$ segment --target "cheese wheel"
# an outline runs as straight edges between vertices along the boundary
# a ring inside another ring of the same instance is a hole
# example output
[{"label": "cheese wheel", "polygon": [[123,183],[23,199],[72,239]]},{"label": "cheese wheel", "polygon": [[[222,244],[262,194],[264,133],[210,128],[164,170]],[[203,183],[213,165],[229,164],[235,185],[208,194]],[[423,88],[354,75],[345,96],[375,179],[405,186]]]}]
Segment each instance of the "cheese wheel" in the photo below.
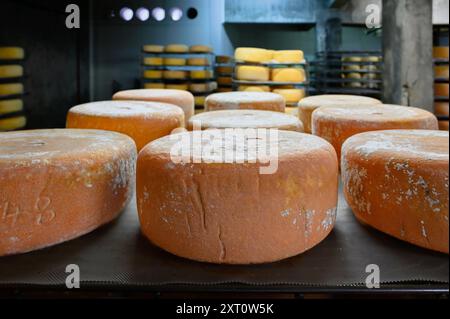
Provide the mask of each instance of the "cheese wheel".
[{"label": "cheese wheel", "polygon": [[269,81],[270,77],[270,72],[269,68],[265,67],[253,66],[240,66],[236,68],[236,73],[238,80],[257,81]]},{"label": "cheese wheel", "polygon": [[434,105],[435,115],[440,116],[449,116],[449,102],[436,102]]},{"label": "cheese wheel", "polygon": [[181,84],[166,84],[166,89],[185,90],[186,92],[189,88],[189,84],[185,83]]},{"label": "cheese wheel", "polygon": [[449,66],[447,65],[437,65],[439,66],[435,66],[435,77],[438,78],[445,79],[449,79]]},{"label": "cheese wheel", "polygon": [[210,95],[207,99],[205,104],[205,108],[207,111],[236,109],[252,109],[259,110],[276,111],[284,113],[285,111],[285,101],[283,97],[278,94],[263,92],[231,92],[229,93],[219,93]]},{"label": "cheese wheel", "polygon": [[26,126],[27,122],[27,121],[26,117],[22,116],[17,116],[19,117],[12,117],[8,118],[0,119],[0,132],[5,131],[11,131],[24,128]]},{"label": "cheese wheel", "polygon": [[190,52],[195,53],[210,53],[214,50],[210,47],[205,45],[194,45],[189,48]]},{"label": "cheese wheel", "polygon": [[449,84],[447,83],[436,83],[435,86],[435,96],[448,98],[449,96]]},{"label": "cheese wheel", "polygon": [[12,113],[19,112],[23,110],[23,100],[19,99],[14,99],[12,100],[0,100],[0,115],[2,115]]},{"label": "cheese wheel", "polygon": [[433,50],[433,54],[434,58],[441,59],[449,59],[449,48],[447,45],[446,47],[442,46],[443,47],[434,47]]},{"label": "cheese wheel", "polygon": [[24,71],[22,66],[18,65],[0,65],[0,79],[3,78],[14,78],[21,77],[24,75]]},{"label": "cheese wheel", "polygon": [[186,123],[189,119],[194,113],[194,98],[192,94],[186,91],[178,90],[150,89],[142,89],[140,90],[134,90],[122,91],[117,93],[113,96],[113,100],[125,100],[138,101],[157,102],[171,104],[175,105],[179,107],[184,111]]},{"label": "cheese wheel", "polygon": [[[292,115],[298,118],[298,107],[286,107],[286,109],[285,113],[287,114]],[[304,128],[303,124],[302,125]]]},{"label": "cheese wheel", "polygon": [[[360,71],[362,69],[360,65],[353,64],[351,65],[346,65],[342,66],[342,69],[345,71]],[[344,75],[345,77],[345,74]]]},{"label": "cheese wheel", "polygon": [[187,79],[188,77],[188,72],[184,71],[164,71],[163,74],[163,78],[166,79]]},{"label": "cheese wheel", "polygon": [[340,158],[342,144],[350,137],[359,133],[371,131],[397,129],[413,129],[438,130],[438,122],[436,117],[432,113],[418,108],[393,105],[381,105],[359,106],[333,107],[322,107],[313,112],[313,116],[312,133],[323,138],[328,141],[334,146],[339,157]]},{"label": "cheese wheel", "polygon": [[0,60],[21,60],[25,58],[25,52],[23,48],[17,47],[0,47]]},{"label": "cheese wheel", "polygon": [[345,196],[356,217],[364,223],[397,238],[422,247],[446,253],[449,253],[449,224],[448,220],[449,208],[449,137],[448,132],[412,130],[394,130],[366,133],[357,135],[346,141],[343,147],[342,166],[342,175]]},{"label": "cheese wheel", "polygon": [[206,98],[206,96],[195,96],[194,98],[195,102],[195,106],[200,107],[202,107],[203,108],[205,104]]},{"label": "cheese wheel", "polygon": [[221,66],[216,68],[216,73],[223,75],[229,75],[233,74],[234,68],[231,66]]},{"label": "cheese wheel", "polygon": [[382,58],[379,56],[368,56],[366,57],[362,57],[361,60],[363,62],[373,63],[377,63],[381,61]]},{"label": "cheese wheel", "polygon": [[305,90],[303,89],[274,89],[272,92],[283,96],[288,104],[296,104],[302,99],[305,97]]},{"label": "cheese wheel", "polygon": [[217,86],[218,85],[214,82],[208,82],[206,83],[192,83],[189,85],[189,89],[191,92],[198,93],[203,93],[213,91]]},{"label": "cheese wheel", "polygon": [[165,52],[170,53],[187,53],[189,52],[189,48],[187,45],[177,44],[170,44],[165,47]]},{"label": "cheese wheel", "polygon": [[350,62],[352,63],[363,62],[363,58],[358,56],[346,56],[341,59],[343,63],[344,62]]},{"label": "cheese wheel", "polygon": [[274,52],[269,50],[256,48],[237,48],[235,52],[235,58],[237,61],[252,62],[258,63],[269,62],[273,59],[273,56]]},{"label": "cheese wheel", "polygon": [[249,86],[239,86],[238,91],[249,92],[271,92],[271,90],[269,86],[262,86],[253,85]]},{"label": "cheese wheel", "polygon": [[149,66],[162,66],[164,64],[164,60],[163,58],[153,57],[147,57],[145,58],[144,59],[143,64]]},{"label": "cheese wheel", "polygon": [[1,84],[0,82],[0,96],[6,96],[23,94],[24,92],[24,88],[23,84],[19,83],[5,84]]},{"label": "cheese wheel", "polygon": [[190,78],[193,79],[212,79],[214,76],[213,72],[210,70],[192,70],[194,71],[190,71]]},{"label": "cheese wheel", "polygon": [[143,47],[143,51],[149,53],[160,53],[164,52],[164,46],[158,45],[144,45]]},{"label": "cheese wheel", "polygon": [[184,115],[182,110],[175,105],[151,102],[129,101],[106,101],[102,102],[96,102],[79,105],[70,109],[67,118],[67,128],[91,129],[95,129],[119,132],[129,136],[135,141],[138,150],[140,150],[151,141],[170,134],[174,130],[184,126]]},{"label": "cheese wheel", "polygon": [[164,58],[164,65],[171,66],[185,66],[187,64],[187,60],[182,58]]},{"label": "cheese wheel", "polygon": [[233,82],[231,77],[223,77],[219,76],[218,78],[217,76],[217,83],[220,85],[232,85]]},{"label": "cheese wheel", "polygon": [[260,128],[285,130],[290,131],[303,132],[303,126],[299,119],[291,115],[278,112],[255,110],[226,110],[222,111],[217,111],[207,112],[194,116],[189,120],[188,129],[191,130],[201,128],[202,130],[207,129],[246,128],[252,128],[256,129]]},{"label": "cheese wheel", "polygon": [[216,63],[220,64],[224,64],[231,63],[233,59],[232,57],[228,56],[216,56],[215,61],[216,59]]},{"label": "cheese wheel", "polygon": [[273,55],[273,61],[279,63],[296,64],[304,62],[304,55],[303,51],[299,50],[286,50],[282,51],[275,51]]},{"label": "cheese wheel", "polygon": [[443,131],[449,131],[449,121],[439,121],[439,129]]},{"label": "cheese wheel", "polygon": [[145,70],[143,74],[144,78],[149,79],[162,79],[163,75],[163,71],[155,70]]},{"label": "cheese wheel", "polygon": [[346,77],[346,78],[351,79],[362,79],[362,77],[361,73],[348,73]]},{"label": "cheese wheel", "polygon": [[[194,139],[212,147],[210,139],[211,131],[206,131],[177,134],[171,138],[162,138],[150,144],[140,153],[137,166],[137,201],[142,232],[155,245],[175,255],[198,261],[225,264],[255,264],[277,261],[297,255],[313,247],[326,238],[334,227],[338,194],[338,172],[336,155],[332,147],[320,138],[296,132],[278,131],[279,139],[275,142],[278,149],[278,168],[275,173],[260,175],[261,169],[270,165],[262,163],[255,154],[254,135],[242,134],[243,143],[235,143],[235,137],[220,129],[214,141],[216,146],[228,147],[232,157],[236,159],[235,163],[227,163],[213,152],[205,152],[199,156],[195,155],[197,147],[189,147],[190,141]],[[195,154],[185,158],[185,162],[174,161],[173,150],[177,148],[182,144],[185,150]],[[240,164],[241,159],[246,162]]]},{"label": "cheese wheel", "polygon": [[133,194],[135,179],[135,163],[137,155],[133,140],[126,136],[114,132],[83,130],[38,130],[6,133],[0,134],[0,177],[2,184],[0,195],[0,210],[2,214],[0,221],[0,256],[27,252],[58,244],[86,234],[115,219],[127,205]]},{"label": "cheese wheel", "polygon": [[209,59],[205,58],[190,58],[188,59],[187,60],[187,65],[192,66],[209,66],[210,64],[210,63]]},{"label": "cheese wheel", "polygon": [[273,69],[272,72],[272,81],[276,82],[280,82],[299,83],[304,82],[306,79],[305,71],[303,69],[297,68],[285,68],[281,69]]},{"label": "cheese wheel", "polygon": [[163,83],[145,83],[144,85],[144,89],[165,89],[166,85]]},{"label": "cheese wheel", "polygon": [[222,93],[226,93],[233,92],[233,89],[230,87],[219,87],[217,90],[217,92]]},{"label": "cheese wheel", "polygon": [[339,107],[343,107],[355,105],[366,105],[381,104],[381,101],[373,98],[360,96],[346,95],[319,95],[303,98],[299,103],[299,113],[300,119],[303,123],[305,127],[305,132],[310,133],[312,132],[312,114],[317,108],[322,107],[328,106]]}]

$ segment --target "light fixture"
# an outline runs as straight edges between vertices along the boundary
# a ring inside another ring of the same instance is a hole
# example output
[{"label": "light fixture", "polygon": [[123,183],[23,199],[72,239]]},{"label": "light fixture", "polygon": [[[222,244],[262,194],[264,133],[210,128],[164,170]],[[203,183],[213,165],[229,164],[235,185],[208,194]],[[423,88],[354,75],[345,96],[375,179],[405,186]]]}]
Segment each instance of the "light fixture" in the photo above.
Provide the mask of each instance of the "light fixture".
[{"label": "light fixture", "polygon": [[136,17],[141,21],[143,22],[147,21],[150,17],[150,12],[147,8],[143,7],[142,7],[138,9],[137,9],[136,13]]},{"label": "light fixture", "polygon": [[176,7],[175,7],[171,9],[170,10],[170,16],[173,21],[180,21],[183,16],[183,12],[180,8]]},{"label": "light fixture", "polygon": [[165,19],[166,15],[166,13],[164,9],[160,7],[157,7],[152,10],[152,14],[153,18],[157,21],[163,21]]},{"label": "light fixture", "polygon": [[127,7],[125,7],[120,10],[120,17],[125,21],[131,21],[133,19],[134,15],[134,14],[133,10]]}]

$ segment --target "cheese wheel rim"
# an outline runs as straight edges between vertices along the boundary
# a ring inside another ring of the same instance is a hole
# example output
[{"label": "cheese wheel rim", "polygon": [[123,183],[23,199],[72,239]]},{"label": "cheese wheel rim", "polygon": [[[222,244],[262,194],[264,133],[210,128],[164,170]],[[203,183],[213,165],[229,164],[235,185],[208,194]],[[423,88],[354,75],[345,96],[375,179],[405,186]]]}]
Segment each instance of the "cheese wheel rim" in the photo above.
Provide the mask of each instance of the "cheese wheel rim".
[{"label": "cheese wheel rim", "polygon": [[265,92],[231,92],[227,93],[217,93],[209,95],[205,103],[205,107],[207,111],[232,109],[254,109],[276,111],[284,113],[286,104],[284,98],[278,94]]}]

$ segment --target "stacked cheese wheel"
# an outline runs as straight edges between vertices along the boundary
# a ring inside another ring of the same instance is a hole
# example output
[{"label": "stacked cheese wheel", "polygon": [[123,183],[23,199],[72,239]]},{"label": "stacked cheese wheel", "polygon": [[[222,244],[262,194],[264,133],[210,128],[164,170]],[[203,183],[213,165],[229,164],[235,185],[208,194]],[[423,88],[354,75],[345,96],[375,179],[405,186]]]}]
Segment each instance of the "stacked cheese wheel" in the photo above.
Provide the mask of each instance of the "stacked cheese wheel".
[{"label": "stacked cheese wheel", "polygon": [[282,112],[284,113],[286,104],[284,98],[278,94],[263,92],[230,92],[226,93],[218,93],[210,95],[206,100],[205,105],[205,111],[225,110],[248,109]]},{"label": "stacked cheese wheel", "polygon": [[381,61],[381,56],[369,56],[365,55],[363,56],[345,56],[341,58],[342,62],[342,78],[348,81],[343,83],[344,87],[351,88],[358,88],[379,89],[380,87],[378,80],[382,79],[381,78],[379,65]]},{"label": "stacked cheese wheel", "polygon": [[0,47],[0,131],[9,131],[19,129],[26,126],[26,117],[23,115],[24,107],[23,97],[24,87],[20,80],[24,75],[24,69],[21,64],[25,56],[24,48],[16,47]]},{"label": "stacked cheese wheel", "polygon": [[441,130],[449,131],[449,51],[448,47],[434,47],[433,54],[434,52],[435,66],[435,115],[439,117],[439,126]]},{"label": "stacked cheese wheel", "polygon": [[227,56],[216,56],[216,61],[215,70],[217,81],[218,87],[217,91],[221,93],[228,92],[232,92],[232,78],[234,70],[234,65],[231,57]]}]

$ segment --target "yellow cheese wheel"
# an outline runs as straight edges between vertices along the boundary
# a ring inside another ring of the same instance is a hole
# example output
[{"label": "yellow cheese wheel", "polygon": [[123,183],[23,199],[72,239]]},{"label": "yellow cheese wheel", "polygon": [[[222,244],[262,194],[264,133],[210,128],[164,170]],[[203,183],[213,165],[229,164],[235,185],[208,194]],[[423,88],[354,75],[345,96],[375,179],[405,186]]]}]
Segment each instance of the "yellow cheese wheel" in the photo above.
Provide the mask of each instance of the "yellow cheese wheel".
[{"label": "yellow cheese wheel", "polygon": [[209,66],[210,64],[210,60],[206,58],[191,58],[187,59],[187,65],[192,66]]},{"label": "yellow cheese wheel", "polygon": [[253,85],[249,86],[239,86],[238,91],[249,92],[271,92],[271,90],[269,86],[260,86]]},{"label": "yellow cheese wheel", "polygon": [[157,89],[142,89],[138,90],[132,90],[122,91],[117,93],[113,96],[113,100],[130,101],[138,101],[155,102],[171,104],[175,105],[181,108],[184,112],[186,122],[194,113],[194,99],[193,95],[189,92],[181,90]]},{"label": "yellow cheese wheel", "polygon": [[358,56],[347,56],[342,58],[342,62],[349,62],[353,63],[362,62],[363,60],[363,58]]},{"label": "yellow cheese wheel", "polygon": [[270,72],[269,68],[265,67],[255,66],[239,66],[236,70],[237,79],[241,80],[254,81],[269,81],[270,79]]},{"label": "yellow cheese wheel", "polygon": [[361,79],[362,79],[362,77],[361,73],[348,73],[346,77],[346,78],[351,79],[356,79],[354,80]]},{"label": "yellow cheese wheel", "polygon": [[272,72],[272,81],[276,82],[280,82],[299,83],[304,82],[306,79],[305,71],[303,69],[297,68],[287,68],[283,69],[273,69]]},{"label": "yellow cheese wheel", "polygon": [[206,96],[196,96],[194,97],[195,101],[195,106],[200,107],[204,107],[206,99]]},{"label": "yellow cheese wheel", "polygon": [[23,253],[58,244],[84,235],[115,219],[128,204],[134,194],[136,150],[133,140],[121,134],[103,131],[81,130],[39,130],[6,133],[0,134],[0,177],[2,181],[2,188],[0,194],[0,210],[2,214],[0,225],[0,256]]},{"label": "yellow cheese wheel", "polygon": [[165,63],[162,62],[164,61],[163,58],[155,57],[145,57],[143,63],[145,64],[143,65],[154,66],[161,66]]},{"label": "yellow cheese wheel", "polygon": [[162,79],[163,75],[163,71],[155,70],[145,70],[143,74],[144,78],[149,79]]},{"label": "yellow cheese wheel", "polygon": [[194,71],[190,71],[190,78],[193,79],[212,79],[214,76],[213,72],[210,70],[192,70]]},{"label": "yellow cheese wheel", "polygon": [[189,88],[189,84],[185,83],[181,83],[183,84],[166,84],[166,89],[183,90],[187,91]]},{"label": "yellow cheese wheel", "polygon": [[435,66],[435,77],[437,78],[448,79],[449,77],[449,66],[447,65],[439,65]]},{"label": "yellow cheese wheel", "polygon": [[[243,143],[235,144],[235,137],[219,129],[220,136],[213,140],[216,145],[235,145],[235,159],[244,159],[244,163],[227,163],[210,151],[196,156],[195,148],[185,144],[188,153],[195,154],[185,159],[190,164],[173,162],[173,150],[184,140],[192,141],[194,132],[180,134],[153,142],[140,153],[137,166],[137,202],[142,232],[155,245],[175,255],[199,261],[223,264],[252,264],[272,262],[291,257],[310,249],[326,238],[335,225],[338,194],[338,171],[336,155],[332,147],[320,138],[296,132],[280,131],[277,145],[278,153],[278,168],[274,174],[260,175],[260,171],[266,165],[253,154],[255,149],[251,141],[255,136],[242,135]],[[210,131],[195,132],[197,138],[210,142]]]},{"label": "yellow cheese wheel", "polygon": [[275,89],[271,92],[276,93],[282,95],[285,99],[287,104],[296,104],[302,99],[305,97],[305,90],[303,89]]},{"label": "yellow cheese wheel", "polygon": [[449,47],[447,46],[443,46],[441,47],[434,47],[433,50],[433,54],[434,58],[441,59],[449,59]]},{"label": "yellow cheese wheel", "polygon": [[166,85],[163,83],[145,83],[144,85],[144,89],[165,89]]},{"label": "yellow cheese wheel", "polygon": [[187,62],[186,59],[180,58],[164,58],[164,65],[171,66],[185,66]]},{"label": "yellow cheese wheel", "polygon": [[230,85],[234,82],[232,82],[232,78],[231,77],[227,77],[219,76],[218,78],[217,76],[217,81],[218,85]]},{"label": "yellow cheese wheel", "polygon": [[365,56],[367,57],[362,57],[361,60],[363,62],[373,63],[377,63],[381,61],[381,57],[379,56]]},{"label": "yellow cheese wheel", "polygon": [[25,52],[23,48],[17,47],[0,47],[0,60],[21,60],[25,58]]},{"label": "yellow cheese wheel", "polygon": [[140,150],[151,141],[170,134],[174,130],[184,126],[185,122],[183,110],[175,105],[152,102],[130,101],[105,101],[103,102],[94,102],[76,106],[70,109],[67,118],[67,127],[79,129],[95,129],[119,132],[129,136],[135,141],[138,150]]},{"label": "yellow cheese wheel", "polygon": [[235,58],[237,61],[254,62],[258,63],[269,62],[273,59],[273,56],[274,52],[269,50],[256,48],[247,48],[243,47],[245,48],[237,48],[235,52]]},{"label": "yellow cheese wheel", "polygon": [[195,53],[210,53],[214,50],[210,47],[205,45],[194,45],[189,48],[190,52]]},{"label": "yellow cheese wheel", "polygon": [[300,63],[304,62],[304,55],[303,51],[299,50],[286,50],[282,51],[275,51],[273,57],[274,62],[292,64]]},{"label": "yellow cheese wheel", "polygon": [[436,102],[434,105],[435,115],[440,116],[449,116],[449,102]]},{"label": "yellow cheese wheel", "polygon": [[220,67],[216,67],[216,73],[220,74],[231,75],[233,73],[234,69],[232,66],[218,66]]},{"label": "yellow cheese wheel", "polygon": [[371,131],[397,129],[413,129],[438,130],[438,121],[434,114],[419,108],[409,107],[394,105],[386,105],[380,104],[378,105],[361,106],[331,107],[322,107],[316,110],[312,115],[313,119],[312,133],[323,138],[331,143],[335,148],[339,159],[340,157],[342,144],[350,137],[359,133]]},{"label": "yellow cheese wheel", "polygon": [[0,82],[0,96],[5,96],[23,94],[24,92],[24,88],[23,84],[19,83],[5,84],[1,84]]},{"label": "yellow cheese wheel", "polygon": [[303,126],[300,120],[294,116],[278,112],[255,110],[224,110],[222,111],[217,111],[207,112],[194,116],[189,120],[188,129],[190,130],[197,129],[195,130],[237,128],[252,128],[256,129],[260,128],[285,130],[290,131],[303,132]]},{"label": "yellow cheese wheel", "polygon": [[284,98],[278,94],[263,92],[231,92],[229,93],[220,93],[209,95],[205,103],[205,108],[207,111],[237,109],[250,109],[275,111],[284,113],[286,104]]},{"label": "yellow cheese wheel", "polygon": [[164,71],[163,74],[163,78],[166,79],[187,79],[188,77],[188,72],[184,71]]},{"label": "yellow cheese wheel", "polygon": [[342,176],[345,196],[356,217],[364,223],[397,238],[422,247],[445,253],[449,253],[449,229],[448,225],[449,203],[449,190],[448,186],[449,172],[449,137],[448,132],[417,130],[393,130],[359,134],[347,140],[343,146],[342,167]]},{"label": "yellow cheese wheel", "polygon": [[346,65],[342,66],[342,69],[345,71],[359,71],[363,68],[359,65],[354,64],[352,65]]},{"label": "yellow cheese wheel", "polygon": [[24,71],[22,66],[18,65],[0,65],[0,79],[3,78],[12,78],[21,77],[24,75]]},{"label": "yellow cheese wheel", "polygon": [[216,82],[209,82],[205,83],[192,83],[189,85],[189,89],[191,92],[198,93],[203,93],[212,91],[216,89],[217,87],[217,86]]},{"label": "yellow cheese wheel", "polygon": [[165,52],[170,53],[185,53],[189,52],[189,48],[187,45],[177,44],[170,44],[165,47]]},{"label": "yellow cheese wheel", "polygon": [[18,112],[23,110],[23,100],[19,99],[14,99],[12,100],[0,100],[0,115],[8,114],[11,113]]},{"label": "yellow cheese wheel", "polygon": [[373,98],[361,96],[345,95],[319,95],[303,98],[299,103],[299,113],[300,119],[303,123],[305,127],[305,132],[310,133],[312,132],[312,113],[317,109],[321,107],[343,107],[355,105],[366,105],[381,104],[381,101]]},{"label": "yellow cheese wheel", "polygon": [[435,96],[444,97],[448,98],[449,96],[449,84],[447,83],[436,83],[435,86]]},{"label": "yellow cheese wheel", "polygon": [[164,46],[158,45],[144,45],[143,50],[144,52],[151,53],[160,53],[164,52]]},{"label": "yellow cheese wheel", "polygon": [[15,117],[0,119],[0,132],[5,131],[10,131],[24,128],[25,127],[27,123],[27,119],[23,116],[18,116],[20,117]]}]

